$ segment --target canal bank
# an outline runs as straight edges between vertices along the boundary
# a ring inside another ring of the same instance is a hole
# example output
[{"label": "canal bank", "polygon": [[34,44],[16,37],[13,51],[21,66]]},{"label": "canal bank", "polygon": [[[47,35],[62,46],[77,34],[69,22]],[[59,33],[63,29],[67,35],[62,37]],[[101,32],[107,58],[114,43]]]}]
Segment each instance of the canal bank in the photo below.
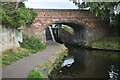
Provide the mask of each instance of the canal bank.
[{"label": "canal bank", "polygon": [[50,80],[54,80],[69,79],[73,80],[76,79],[93,79],[94,77],[94,80],[102,79],[103,80],[119,80],[120,78],[120,54],[117,54],[120,52],[114,52],[98,51],[91,51],[84,49],[79,48],[81,47],[69,45],[68,47],[67,45],[68,51],[68,53],[66,59],[65,57],[63,61],[60,65],[60,67],[55,70],[52,71],[52,74],[50,74]]},{"label": "canal bank", "polygon": [[96,48],[100,49],[104,49],[112,51],[120,51],[120,37],[118,36],[107,36],[98,40],[92,41],[91,43],[91,47],[93,48],[95,48],[98,49]]},{"label": "canal bank", "polygon": [[[83,78],[94,78],[96,80],[100,78],[104,79],[108,79],[107,80],[111,78],[112,80],[113,78],[116,79],[116,78],[119,79],[120,77],[119,78],[120,74],[120,54],[119,52],[99,50],[94,50],[82,49],[78,46],[66,45],[62,45],[60,49],[50,57],[48,61],[44,63],[39,65],[30,73],[29,78],[38,78],[54,80],[60,80],[64,78],[70,78],[74,79]],[[37,72],[38,76],[35,76]],[[112,78],[111,77],[110,75],[113,75]],[[35,74],[32,74],[33,73]],[[34,77],[31,77],[32,76]]]},{"label": "canal bank", "polygon": [[50,73],[60,67],[60,65],[63,61],[66,56],[67,56],[68,50],[64,45],[61,45],[59,50],[53,53],[53,55],[45,62],[35,67],[34,70],[32,70],[28,77],[30,80],[33,78],[38,78],[41,79],[39,78],[44,79],[49,79],[49,75],[52,74]]},{"label": "canal bank", "polygon": [[2,69],[2,75],[3,79],[7,79],[10,78],[14,79],[19,78],[27,78],[31,70],[32,70],[39,64],[41,64],[47,61],[49,57],[59,50],[60,48],[60,44],[50,41],[48,41],[47,46],[47,48],[45,50],[41,51],[36,54],[31,55],[20,60],[11,64],[11,65],[6,66],[3,68]]}]

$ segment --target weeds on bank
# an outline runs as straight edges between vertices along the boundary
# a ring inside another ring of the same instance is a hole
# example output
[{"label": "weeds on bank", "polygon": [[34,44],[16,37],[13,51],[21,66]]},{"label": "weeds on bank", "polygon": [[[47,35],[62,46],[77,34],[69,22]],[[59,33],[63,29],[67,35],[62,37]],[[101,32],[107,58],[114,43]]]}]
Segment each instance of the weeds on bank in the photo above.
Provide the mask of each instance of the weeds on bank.
[{"label": "weeds on bank", "polygon": [[24,57],[28,56],[37,52],[44,49],[44,48],[47,46],[42,43],[41,42],[40,40],[34,37],[24,37],[23,42],[21,45],[21,48],[17,48],[9,49],[2,53],[2,66],[8,65],[12,62],[14,62]]},{"label": "weeds on bank", "polygon": [[[37,79],[40,80],[50,80],[46,78],[48,77],[44,76],[44,74],[45,74],[49,75],[50,73],[59,67],[60,67],[60,65],[63,60],[67,55],[68,50],[67,49],[64,45],[62,45],[60,50],[54,53],[48,60],[47,62],[46,60],[46,62],[39,65],[35,67],[36,68],[32,71],[30,73],[28,77],[29,80],[34,80],[34,78],[37,78],[35,80]],[[44,69],[43,68],[46,70],[42,73],[41,73],[40,69]]]},{"label": "weeds on bank", "polygon": [[113,49],[120,49],[120,37],[106,37],[106,38],[95,41],[92,43],[92,47],[99,48]]},{"label": "weeds on bank", "polygon": [[[36,69],[32,70],[28,77],[28,80],[44,80],[48,80],[44,78],[46,77],[41,73],[40,74],[39,68],[34,68]],[[37,79],[35,79],[35,78],[36,78]]]},{"label": "weeds on bank", "polygon": [[45,45],[41,42],[42,41],[32,36],[31,37],[25,36],[24,35],[23,41],[24,41],[21,45],[21,47],[32,50],[36,52],[40,51],[38,50],[42,50],[47,46]]},{"label": "weeds on bank", "polygon": [[[2,59],[2,66],[8,65],[12,62],[14,62],[26,56],[30,55],[32,51],[30,50],[24,49],[24,50],[17,53],[12,49],[10,49],[2,53],[3,54]],[[19,47],[17,50],[20,49]],[[22,49],[22,48],[21,47],[21,49]]]}]

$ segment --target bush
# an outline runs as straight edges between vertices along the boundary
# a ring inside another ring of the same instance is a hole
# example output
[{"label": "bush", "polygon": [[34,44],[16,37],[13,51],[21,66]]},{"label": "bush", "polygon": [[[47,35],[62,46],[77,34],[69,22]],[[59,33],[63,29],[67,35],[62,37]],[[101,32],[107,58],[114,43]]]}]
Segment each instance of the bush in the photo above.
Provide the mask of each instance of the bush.
[{"label": "bush", "polygon": [[36,52],[45,48],[45,45],[42,43],[41,43],[40,39],[38,39],[32,36],[31,37],[25,36],[24,35],[23,42],[21,45],[21,47],[28,49],[34,50]]},{"label": "bush", "polygon": [[[34,71],[33,69],[28,77],[28,80],[46,80],[44,75],[38,70],[40,69],[34,69]],[[35,78],[37,79],[34,79]]]},{"label": "bush", "polygon": [[16,3],[10,2],[3,2],[2,5],[2,10],[1,11],[2,15],[2,19],[1,17],[2,21],[2,25],[4,25],[4,27],[17,28],[21,27],[21,26],[25,27],[30,24],[31,24],[34,19],[36,16],[37,15],[36,12],[31,9],[25,7],[25,4],[22,2],[20,2],[18,7],[16,10]]}]

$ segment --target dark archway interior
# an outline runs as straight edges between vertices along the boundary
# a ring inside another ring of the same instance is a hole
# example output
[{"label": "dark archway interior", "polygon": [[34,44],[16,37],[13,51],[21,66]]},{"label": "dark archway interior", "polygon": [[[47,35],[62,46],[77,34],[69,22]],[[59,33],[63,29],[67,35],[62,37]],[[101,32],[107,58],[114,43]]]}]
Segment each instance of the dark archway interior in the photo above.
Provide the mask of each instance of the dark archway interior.
[{"label": "dark archway interior", "polygon": [[47,27],[46,30],[46,40],[52,40],[52,37],[50,33],[49,27]]},{"label": "dark archway interior", "polygon": [[[77,44],[85,43],[86,44],[87,39],[86,41],[87,37],[87,27],[86,26],[76,22],[54,22],[53,24],[59,25],[60,28],[62,25],[66,25],[72,28],[73,28],[74,32],[73,35],[73,39],[72,40],[74,41],[71,41]],[[50,30],[49,32],[48,28],[46,28],[47,32],[45,33],[47,34],[46,39],[52,39],[51,35],[50,34]],[[70,42],[70,41],[65,40],[67,41],[65,41],[64,39],[65,43]],[[55,34],[60,34],[60,33],[56,33],[55,31]],[[62,36],[67,37],[65,35]],[[58,41],[56,40],[56,42],[60,42]],[[58,29],[57,27],[56,31]],[[59,32],[59,30],[57,31]],[[48,35],[49,35],[49,36],[48,37]],[[55,35],[54,34],[54,36],[55,36]]]}]

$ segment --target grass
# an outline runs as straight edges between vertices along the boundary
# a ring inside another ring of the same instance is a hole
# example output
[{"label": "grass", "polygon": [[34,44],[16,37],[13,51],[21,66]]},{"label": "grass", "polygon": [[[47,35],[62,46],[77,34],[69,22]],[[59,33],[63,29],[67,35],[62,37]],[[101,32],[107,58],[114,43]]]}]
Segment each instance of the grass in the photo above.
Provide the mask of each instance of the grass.
[{"label": "grass", "polygon": [[[28,77],[28,80],[43,80],[47,80],[45,76],[39,71],[39,68],[34,68],[36,69],[32,70]],[[35,79],[35,78],[36,78],[37,79]]]},{"label": "grass", "polygon": [[73,28],[69,27],[71,26],[64,25],[63,28],[70,33],[73,34],[74,32]]},{"label": "grass", "polygon": [[[29,55],[32,54],[33,51],[32,50],[24,49],[23,48],[17,48],[17,50],[11,49],[5,51],[5,52],[2,53],[3,55],[2,55],[2,66],[8,65],[11,64],[11,63],[16,61],[26,56],[28,56]],[[21,50],[20,52],[19,50]],[[23,49],[23,50],[22,49]],[[18,51],[19,51],[19,52]]]},{"label": "grass", "polygon": [[22,42],[21,47],[28,49],[33,50],[36,52],[40,51],[38,50],[42,50],[47,46],[43,44],[40,39],[37,38],[33,36],[29,37],[28,36],[24,36],[23,40],[23,44]]},{"label": "grass", "polygon": [[9,49],[2,53],[2,65],[3,67],[12,63],[13,62],[15,62],[23,58],[24,57],[28,56],[44,49],[45,49],[46,45],[43,44],[43,42],[42,44],[40,40],[35,38],[36,37],[24,37],[23,41],[24,39],[23,43],[22,43],[20,48],[17,48]]},{"label": "grass", "polygon": [[[67,49],[63,44],[60,49],[61,50],[59,50],[52,55],[48,60],[47,62],[46,60],[46,64],[45,62],[42,67],[44,66],[46,69],[46,73],[50,74],[53,70],[61,66],[60,65],[59,62],[60,64],[67,55],[68,50]],[[40,65],[40,67],[41,67],[41,66]]]},{"label": "grass", "polygon": [[106,38],[102,39],[92,42],[92,47],[99,48],[112,49],[120,49],[120,37],[104,37]]}]

